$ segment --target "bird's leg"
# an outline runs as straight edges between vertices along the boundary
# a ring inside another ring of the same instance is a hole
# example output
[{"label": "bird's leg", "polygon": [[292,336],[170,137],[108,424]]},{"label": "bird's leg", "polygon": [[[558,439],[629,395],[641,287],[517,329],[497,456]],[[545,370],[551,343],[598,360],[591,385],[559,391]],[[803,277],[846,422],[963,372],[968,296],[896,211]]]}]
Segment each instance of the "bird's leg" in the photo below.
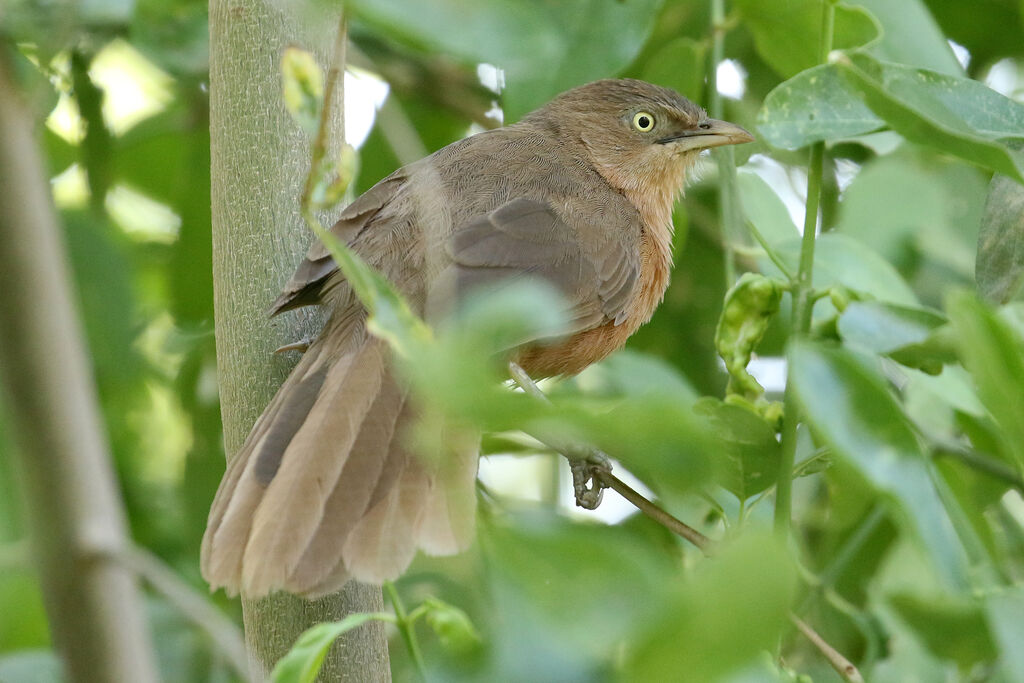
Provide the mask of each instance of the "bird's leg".
[{"label": "bird's leg", "polygon": [[590,510],[596,509],[602,501],[604,489],[606,485],[599,475],[600,472],[611,472],[611,465],[609,457],[599,450],[593,449],[588,452],[584,458],[570,458],[569,462],[573,480],[574,493],[577,506]]},{"label": "bird's leg", "polygon": [[[573,480],[573,488],[577,506],[590,510],[596,509],[602,501],[603,491],[607,486],[599,475],[601,472],[610,473],[612,468],[609,457],[604,453],[596,449],[575,445],[555,444],[547,443],[566,457],[569,462]],[[514,381],[527,393],[542,401],[550,404],[550,400],[537,385],[523,368],[514,362],[509,362],[509,371]]]},{"label": "bird's leg", "polygon": [[283,345],[274,350],[274,355],[288,351],[296,350],[305,353],[311,345],[313,341],[313,337],[306,337],[295,342]]}]

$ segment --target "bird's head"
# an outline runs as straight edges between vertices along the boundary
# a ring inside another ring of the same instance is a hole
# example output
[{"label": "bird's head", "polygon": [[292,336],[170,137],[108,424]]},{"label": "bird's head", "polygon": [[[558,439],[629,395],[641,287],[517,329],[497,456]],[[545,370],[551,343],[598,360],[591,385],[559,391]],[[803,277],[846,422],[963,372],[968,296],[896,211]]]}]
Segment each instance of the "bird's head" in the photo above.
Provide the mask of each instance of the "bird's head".
[{"label": "bird's head", "polygon": [[534,121],[541,122],[557,131],[558,137],[572,147],[612,185],[624,193],[640,208],[657,209],[660,214],[671,211],[671,205],[684,185],[687,173],[703,149],[754,141],[753,135],[737,125],[708,117],[703,109],[673,90],[635,79],[610,79],[597,81],[567,91],[530,116]]}]

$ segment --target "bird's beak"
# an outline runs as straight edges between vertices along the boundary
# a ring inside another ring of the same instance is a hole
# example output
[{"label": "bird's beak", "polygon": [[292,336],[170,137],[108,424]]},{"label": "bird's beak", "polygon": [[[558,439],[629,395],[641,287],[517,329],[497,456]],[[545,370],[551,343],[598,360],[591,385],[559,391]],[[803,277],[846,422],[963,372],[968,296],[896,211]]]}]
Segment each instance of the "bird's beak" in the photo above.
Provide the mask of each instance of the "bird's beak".
[{"label": "bird's beak", "polygon": [[671,143],[678,149],[683,151],[752,142],[756,139],[747,131],[738,125],[725,121],[713,119],[705,119],[699,127],[656,141],[661,144]]}]

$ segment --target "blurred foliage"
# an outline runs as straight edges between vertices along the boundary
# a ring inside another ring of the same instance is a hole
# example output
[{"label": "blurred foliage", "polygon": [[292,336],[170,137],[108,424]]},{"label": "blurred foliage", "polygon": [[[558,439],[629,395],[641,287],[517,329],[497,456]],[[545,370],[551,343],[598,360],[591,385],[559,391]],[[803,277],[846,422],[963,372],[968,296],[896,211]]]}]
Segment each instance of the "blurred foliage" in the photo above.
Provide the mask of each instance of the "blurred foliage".
[{"label": "blurred foliage", "polygon": [[[420,558],[396,589],[424,620],[414,624],[432,680],[838,680],[820,653],[786,621],[792,610],[874,680],[1024,681],[1020,644],[1024,631],[1024,310],[1021,306],[1024,22],[1016,0],[847,0],[837,5],[833,59],[816,66],[823,0],[780,3],[735,0],[719,33],[742,81],[742,93],[725,98],[725,116],[756,132],[760,142],[737,149],[740,209],[759,238],[723,245],[713,162],[676,207],[676,268],[664,304],[622,354],[550,389],[552,407],[500,388],[504,369],[483,353],[560,323],[537,307],[537,289],[474,302],[448,327],[426,334],[378,280],[365,279],[363,296],[381,296],[376,327],[417,361],[413,378],[441,413],[501,434],[485,442],[499,453],[544,451],[509,431],[600,446],[636,475],[663,507],[719,542],[709,558],[636,513],[611,526],[489,487],[481,495],[479,544],[459,558]],[[206,3],[193,0],[93,0],[84,3],[7,1],[0,9],[0,48],[15,55],[23,88],[38,113],[110,439],[134,536],[199,589],[198,548],[208,507],[223,469],[212,318]],[[712,40],[710,0],[489,0],[351,1],[354,63],[387,79],[392,90],[361,150],[356,189],[363,192],[419,147],[430,152],[486,124],[493,100],[509,123],[568,87],[603,76],[633,76],[676,87],[705,105]],[[29,567],[0,418],[0,681],[59,681],[37,583]],[[783,545],[766,535],[780,455],[776,418],[766,419],[755,372],[744,374],[751,353],[786,358],[805,423],[798,430],[793,536]],[[807,145],[826,142],[826,214],[814,265],[815,304],[813,337],[790,344],[788,273],[796,272]],[[165,681],[232,680],[222,656],[163,599],[149,599]],[[750,391],[726,395],[727,374],[715,346],[727,290],[723,253],[728,246],[749,274],[730,300],[728,368]],[[113,95],[132,73],[152,107],[130,118]],[[390,645],[396,680],[412,679],[415,665],[397,637]],[[313,659],[348,624],[325,626],[302,645]],[[494,94],[478,79],[481,62],[501,68],[505,87]],[[771,283],[768,302],[740,305],[752,283]],[[301,96],[296,107],[315,120],[315,108]],[[237,602],[212,598],[237,618]]]}]

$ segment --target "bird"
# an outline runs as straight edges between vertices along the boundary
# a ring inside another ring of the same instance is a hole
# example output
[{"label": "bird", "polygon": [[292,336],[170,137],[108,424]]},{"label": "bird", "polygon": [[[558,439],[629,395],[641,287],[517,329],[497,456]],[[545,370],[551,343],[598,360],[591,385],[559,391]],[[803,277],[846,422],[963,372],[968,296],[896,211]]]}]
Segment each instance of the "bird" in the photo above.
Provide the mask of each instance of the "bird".
[{"label": "bird", "polygon": [[[604,79],[567,90],[516,123],[463,138],[387,176],[346,207],[330,231],[390,281],[414,310],[432,324],[470,291],[528,273],[549,282],[564,298],[569,322],[566,336],[556,341],[526,343],[510,351],[510,357],[535,378],[572,375],[623,346],[630,335],[651,318],[667,289],[672,263],[672,208],[702,150],[754,141],[753,135],[736,124],[710,118],[703,109],[673,90],[635,79]],[[387,344],[367,330],[367,314],[322,242],[316,239],[271,308],[272,314],[319,304],[329,309],[329,319],[255,424],[240,450],[230,461],[213,501],[201,550],[201,572],[211,587],[256,598],[280,589],[312,599],[333,592],[352,580],[378,584],[401,576],[419,550],[432,555],[451,555],[467,550],[475,535],[477,443],[451,443],[441,463],[419,457],[403,434],[417,416],[417,402],[399,374]]]}]

